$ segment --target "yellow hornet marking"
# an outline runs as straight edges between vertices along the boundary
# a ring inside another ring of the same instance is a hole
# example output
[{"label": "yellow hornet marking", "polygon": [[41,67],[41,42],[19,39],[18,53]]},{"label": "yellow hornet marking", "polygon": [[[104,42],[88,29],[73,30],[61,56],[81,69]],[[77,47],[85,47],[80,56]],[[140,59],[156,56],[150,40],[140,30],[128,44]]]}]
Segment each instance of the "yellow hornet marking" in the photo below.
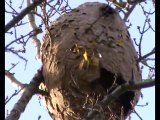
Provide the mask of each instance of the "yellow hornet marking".
[{"label": "yellow hornet marking", "polygon": [[83,54],[84,59],[82,59],[82,61],[80,63],[79,68],[82,69],[87,69],[89,66],[89,57],[87,51],[85,49],[85,52]]},{"label": "yellow hornet marking", "polygon": [[123,46],[124,44],[124,40],[122,39],[120,39],[116,41],[116,44],[120,46]]},{"label": "yellow hornet marking", "polygon": [[83,55],[85,61],[88,61],[88,53],[85,51]]}]

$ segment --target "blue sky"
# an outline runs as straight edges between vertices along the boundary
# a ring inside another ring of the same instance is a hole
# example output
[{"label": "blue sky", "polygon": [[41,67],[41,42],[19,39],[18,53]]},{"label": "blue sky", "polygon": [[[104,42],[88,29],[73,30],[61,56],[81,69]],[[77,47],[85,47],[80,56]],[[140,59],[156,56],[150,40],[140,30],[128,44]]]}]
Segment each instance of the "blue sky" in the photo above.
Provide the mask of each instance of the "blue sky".
[{"label": "blue sky", "polygon": [[[12,66],[10,63],[17,63],[19,60],[19,64],[10,72],[16,73],[15,76],[17,79],[23,83],[29,83],[32,78],[36,72],[40,65],[36,60],[35,58],[36,50],[33,45],[31,39],[30,39],[26,46],[27,50],[25,55],[24,53],[23,55],[28,61],[27,65],[26,70],[24,69],[25,63],[25,62],[21,60],[16,56],[11,53],[5,53],[5,68],[8,69]],[[142,90],[143,95],[143,99],[140,99],[139,103],[137,104],[141,105],[145,105],[147,101],[149,104],[145,107],[136,107],[136,110],[143,119],[144,120],[155,120],[155,87],[150,87],[152,88],[147,88]],[[39,104],[38,96],[34,95],[29,103],[26,108],[24,113],[21,115],[20,120],[29,120],[27,119],[33,120],[38,119],[38,116],[41,115],[41,119],[39,120],[51,120],[51,119],[46,109],[43,105],[42,101],[41,100]],[[144,22],[144,17],[142,11],[138,5],[137,7],[133,13],[129,18],[132,23],[132,27],[129,30],[132,38],[136,38],[139,39],[139,34],[137,30],[137,26],[142,26]],[[145,35],[144,37],[143,46],[142,51],[143,55],[150,51],[154,47],[155,43],[155,35],[152,31],[148,31]],[[15,90],[15,89],[6,79],[5,81],[5,96],[11,96]],[[76,7],[81,4],[88,1],[93,2],[97,0],[69,0],[69,4],[72,8]],[[9,110],[10,111],[15,103],[19,98],[21,94],[16,95],[18,96],[13,97],[9,103],[5,106],[5,110]],[[26,24],[26,26],[23,26],[23,28],[19,29],[20,34],[29,32],[29,28]],[[5,39],[6,44],[15,38],[13,36],[6,34]],[[145,66],[143,72],[143,79],[146,79],[148,74],[148,70]],[[147,3],[145,9],[148,10],[153,7],[152,2],[148,1],[148,5]],[[151,18],[151,24],[153,25],[153,29],[155,26],[155,18],[153,14]],[[139,119],[136,114],[132,114],[132,120],[139,120]],[[6,15],[5,18],[6,23],[8,23],[11,18],[9,15]],[[20,4],[18,0],[17,2],[12,4],[18,7]],[[37,36],[39,37],[37,38],[42,39],[43,34]],[[105,0],[99,0],[99,2],[104,2],[105,4]],[[19,46],[15,45],[15,47],[19,48]]]}]

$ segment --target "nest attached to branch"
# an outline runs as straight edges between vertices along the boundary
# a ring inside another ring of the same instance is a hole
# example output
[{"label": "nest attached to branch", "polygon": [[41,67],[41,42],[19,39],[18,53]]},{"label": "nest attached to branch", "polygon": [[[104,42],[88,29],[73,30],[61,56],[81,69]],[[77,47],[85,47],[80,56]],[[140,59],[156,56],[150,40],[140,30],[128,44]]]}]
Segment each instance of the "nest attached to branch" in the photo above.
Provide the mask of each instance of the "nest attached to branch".
[{"label": "nest attached to branch", "polygon": [[41,47],[41,58],[43,65],[43,70],[44,82],[42,88],[49,92],[50,96],[43,96],[44,101],[50,115],[56,120],[81,120],[85,118],[91,110],[95,110],[100,113],[100,114],[91,120],[120,120],[126,118],[130,113],[133,109],[139,99],[140,94],[139,90],[132,91],[128,91],[120,96],[118,99],[112,102],[107,107],[102,107],[94,108],[94,105],[99,103],[103,98],[111,93],[117,86],[125,83],[131,81],[141,81],[141,76],[138,65],[136,52],[133,44],[130,38],[126,25],[120,17],[117,11],[105,4],[96,2],[86,3],[79,6],[79,7],[68,13],[66,13],[56,20],[50,27],[49,32],[45,33],[43,45]]}]

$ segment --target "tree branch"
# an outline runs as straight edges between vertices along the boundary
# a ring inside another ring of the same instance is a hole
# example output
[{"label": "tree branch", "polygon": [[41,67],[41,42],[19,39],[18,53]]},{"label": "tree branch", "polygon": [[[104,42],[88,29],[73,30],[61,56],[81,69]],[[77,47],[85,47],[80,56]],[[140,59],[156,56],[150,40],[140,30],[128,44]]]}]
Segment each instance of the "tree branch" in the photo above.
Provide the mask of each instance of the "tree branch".
[{"label": "tree branch", "polygon": [[153,48],[153,50],[145,55],[139,58],[138,61],[139,62],[152,55],[155,54],[155,48]]},{"label": "tree branch", "polygon": [[5,71],[5,75],[12,84],[13,86],[19,89],[19,90],[24,88],[26,86],[20,82],[15,78],[13,74],[6,70]]},{"label": "tree branch", "polygon": [[[37,52],[36,56],[37,62],[38,60],[41,64],[40,55],[40,48],[41,44],[39,39],[37,38],[37,34],[35,34],[35,33],[38,28],[35,22],[35,15],[34,14],[30,12],[27,16],[28,17],[28,21],[31,29],[32,32],[33,30],[32,35],[33,33],[32,40],[33,38],[33,43],[37,49],[36,49],[37,51],[36,54]],[[31,5],[30,0],[27,0],[27,7],[29,7]],[[35,10],[34,11],[35,13]]]},{"label": "tree branch", "polygon": [[104,109],[112,102],[117,99],[120,95],[129,90],[133,90],[138,89],[151,87],[155,85],[155,80],[146,80],[142,82],[131,83],[127,83],[118,87],[110,94],[104,97],[104,99],[99,103],[94,106],[92,111],[90,111],[85,119],[82,120],[93,120],[95,116],[96,116],[100,113],[99,112],[94,110],[94,108],[100,108]]},{"label": "tree branch", "polygon": [[31,81],[27,86],[24,91],[21,97],[18,101],[14,106],[10,113],[6,118],[6,120],[18,120],[22,112],[24,112],[25,109],[28,103],[34,94],[36,94],[39,89],[39,87],[38,89],[40,83],[43,81],[43,77],[41,71],[42,70],[38,70],[34,77],[33,77]]},{"label": "tree branch", "polygon": [[5,27],[5,32],[6,32],[14,26],[15,26],[16,22],[17,23],[22,19],[24,19],[22,18],[37,6],[43,2],[45,0],[34,0],[34,1],[31,5],[27,7],[23,10],[21,11],[23,12],[19,13],[19,15],[15,17],[8,23],[7,24]]},{"label": "tree branch", "polygon": [[21,91],[22,90],[17,90],[19,91],[15,90],[15,91],[9,98],[8,95],[5,99],[5,105],[15,96],[19,94]]},{"label": "tree branch", "polygon": [[138,4],[136,3],[132,5],[131,8],[130,7],[127,13],[126,12],[124,18],[122,19],[126,22],[128,18],[136,6]]}]

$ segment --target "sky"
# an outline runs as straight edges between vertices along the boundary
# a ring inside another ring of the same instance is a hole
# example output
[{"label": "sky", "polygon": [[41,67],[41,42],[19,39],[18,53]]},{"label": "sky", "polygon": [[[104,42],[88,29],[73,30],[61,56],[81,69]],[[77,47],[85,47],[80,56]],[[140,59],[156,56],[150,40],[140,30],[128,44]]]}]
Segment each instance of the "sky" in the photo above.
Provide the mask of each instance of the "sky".
[{"label": "sky", "polygon": [[[40,68],[41,64],[36,61],[35,57],[36,51],[35,47],[34,47],[31,39],[30,39],[27,44],[26,49],[26,54],[22,54],[22,56],[29,60],[28,61],[27,65],[25,70],[25,61],[21,60],[16,56],[11,53],[5,53],[5,68],[6,70],[10,68],[11,67],[11,63],[15,63],[19,62],[19,64],[10,72],[15,73],[16,78],[23,83],[29,83],[32,78],[36,72],[38,68]],[[146,105],[144,104],[148,103],[148,105],[144,107],[141,107],[137,106],[135,109],[139,115],[140,115],[143,120],[155,120],[155,87],[152,87],[148,88],[142,89],[143,97],[143,99],[141,98],[138,103],[138,105]],[[51,120],[51,119],[46,109],[43,105],[43,102],[39,100],[39,99],[38,95],[34,95],[29,103],[26,108],[24,112],[21,116],[19,120],[29,120],[27,119],[33,120],[37,120],[39,116],[41,116],[41,120]],[[132,23],[132,25],[129,31],[131,35],[131,38],[135,38],[139,39],[139,35],[137,30],[137,26],[142,26],[144,22],[144,17],[141,9],[138,5],[135,10],[131,15],[129,18]],[[143,43],[142,43],[145,47],[142,48],[142,51],[143,55],[150,51],[151,51],[155,44],[155,34],[151,31],[149,31],[145,34]],[[10,101],[5,107],[5,117],[8,109],[9,112],[13,107],[14,105],[21,95],[22,94],[18,94],[10,100]],[[11,96],[16,89],[7,81],[9,80],[5,80],[5,96]],[[69,0],[69,5],[73,8],[74,8],[85,2],[93,2],[97,0]],[[30,28],[26,25],[27,26],[23,26],[23,28],[19,29],[19,33],[21,34],[23,33],[24,34],[28,32]],[[10,42],[14,37],[11,35],[6,34],[5,37],[5,42],[6,44]],[[146,79],[148,74],[148,69],[144,66],[142,79]],[[148,5],[147,3],[145,7],[146,10],[150,10],[150,8],[153,8],[152,2],[148,1]],[[12,18],[7,13],[5,17],[5,22],[8,23]],[[153,29],[155,26],[155,17],[153,14],[151,18],[151,24],[153,25]],[[136,114],[131,115],[132,119],[130,120],[140,120]],[[19,3],[19,1],[12,3],[15,4],[13,5],[17,7],[22,3]],[[43,34],[37,36],[40,39],[42,39]],[[101,2],[105,3],[105,0],[99,0],[99,2]],[[19,46],[15,44],[14,46],[19,49]],[[21,11],[17,8],[18,10],[16,11]]]}]

